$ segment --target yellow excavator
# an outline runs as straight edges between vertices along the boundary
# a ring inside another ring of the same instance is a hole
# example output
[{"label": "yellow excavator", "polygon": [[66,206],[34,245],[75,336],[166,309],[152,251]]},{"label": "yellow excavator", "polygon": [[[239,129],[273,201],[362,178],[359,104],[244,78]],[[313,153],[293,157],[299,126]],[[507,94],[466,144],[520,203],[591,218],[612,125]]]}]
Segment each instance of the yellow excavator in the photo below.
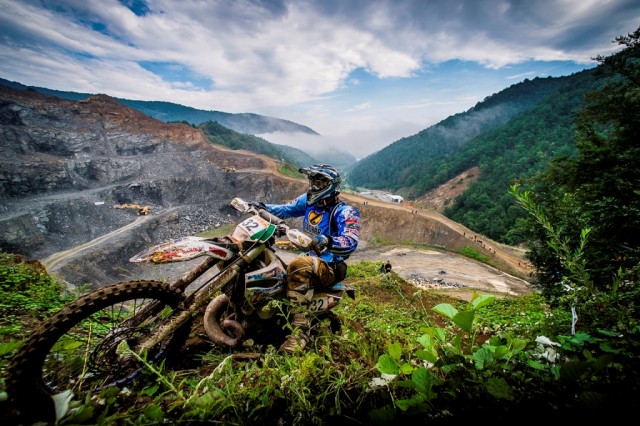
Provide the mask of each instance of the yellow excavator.
[{"label": "yellow excavator", "polygon": [[142,206],[138,204],[119,204],[121,205],[116,205],[115,208],[122,209],[136,209],[139,216],[140,215],[146,215],[150,213],[150,207],[148,206]]}]

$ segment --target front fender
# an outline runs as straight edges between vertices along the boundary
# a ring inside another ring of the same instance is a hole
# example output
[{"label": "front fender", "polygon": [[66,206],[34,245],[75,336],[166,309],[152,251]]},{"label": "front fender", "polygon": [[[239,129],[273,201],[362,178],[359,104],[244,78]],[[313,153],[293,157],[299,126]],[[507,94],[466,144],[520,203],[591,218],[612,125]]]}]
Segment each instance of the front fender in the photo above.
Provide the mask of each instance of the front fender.
[{"label": "front fender", "polygon": [[210,256],[222,260],[228,260],[235,254],[230,250],[220,246],[205,238],[192,236],[188,236],[173,240],[169,242],[160,244],[144,250],[132,257],[129,261],[135,263],[154,263],[154,264],[189,261],[201,256]]}]

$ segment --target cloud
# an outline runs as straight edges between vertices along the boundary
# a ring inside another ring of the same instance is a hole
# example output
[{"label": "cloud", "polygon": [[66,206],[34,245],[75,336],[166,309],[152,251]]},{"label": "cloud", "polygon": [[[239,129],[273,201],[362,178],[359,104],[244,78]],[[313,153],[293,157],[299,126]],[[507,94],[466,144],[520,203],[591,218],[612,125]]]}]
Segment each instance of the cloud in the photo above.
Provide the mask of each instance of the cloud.
[{"label": "cloud", "polygon": [[354,107],[347,110],[348,111],[360,111],[371,108],[372,104],[371,102],[366,102],[354,106]]},{"label": "cloud", "polygon": [[[504,88],[510,83],[503,71],[509,69],[510,79],[540,75],[543,63],[571,63],[576,68],[593,66],[592,56],[611,53],[616,47],[610,41],[637,29],[640,5],[636,0],[601,1],[597,0],[520,1],[516,0],[458,0],[434,1],[412,0],[295,0],[283,1],[251,0],[221,1],[175,0],[0,0],[0,76],[26,84],[79,92],[104,93],[121,98],[168,101],[207,110],[261,113],[335,131],[341,126],[345,136],[354,128],[363,127],[344,120],[365,119],[357,113],[418,103],[415,94],[426,89],[440,90],[433,82],[447,80],[440,72],[449,64],[459,64],[458,87],[475,85],[487,91],[447,99],[463,108],[488,95],[495,87]],[[383,87],[399,87],[400,82],[414,82],[414,89],[400,88],[409,98],[403,99]],[[426,119],[399,116],[398,123],[426,123]],[[472,76],[466,74],[470,62],[482,68]],[[534,61],[538,67],[517,68]],[[495,80],[489,83],[480,80],[489,76]]]}]

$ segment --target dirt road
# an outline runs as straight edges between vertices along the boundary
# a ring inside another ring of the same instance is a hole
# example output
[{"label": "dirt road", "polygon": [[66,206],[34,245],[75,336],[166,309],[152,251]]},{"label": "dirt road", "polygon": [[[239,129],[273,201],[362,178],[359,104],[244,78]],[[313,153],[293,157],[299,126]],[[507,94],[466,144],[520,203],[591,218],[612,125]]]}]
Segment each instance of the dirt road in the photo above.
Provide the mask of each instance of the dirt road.
[{"label": "dirt road", "polygon": [[[341,197],[347,200],[361,204],[366,201],[370,205],[382,207],[389,209],[403,210],[407,212],[414,212],[419,216],[426,217],[444,224],[454,231],[462,235],[471,236],[475,235],[473,231],[456,222],[455,222],[440,214],[425,209],[417,208],[406,203],[400,204],[392,203],[373,199],[354,194],[341,194]],[[523,257],[523,253],[517,253],[515,248],[511,247],[507,247],[484,236],[479,236],[485,244],[491,247],[495,255],[515,270],[519,271],[524,275],[528,275],[531,269]]]},{"label": "dirt road", "polygon": [[140,216],[135,221],[128,224],[107,234],[105,234],[86,243],[67,250],[55,253],[41,261],[41,262],[48,271],[53,271],[54,266],[66,259],[69,258],[82,251],[102,243],[117,235],[127,231],[149,220],[152,216]]}]

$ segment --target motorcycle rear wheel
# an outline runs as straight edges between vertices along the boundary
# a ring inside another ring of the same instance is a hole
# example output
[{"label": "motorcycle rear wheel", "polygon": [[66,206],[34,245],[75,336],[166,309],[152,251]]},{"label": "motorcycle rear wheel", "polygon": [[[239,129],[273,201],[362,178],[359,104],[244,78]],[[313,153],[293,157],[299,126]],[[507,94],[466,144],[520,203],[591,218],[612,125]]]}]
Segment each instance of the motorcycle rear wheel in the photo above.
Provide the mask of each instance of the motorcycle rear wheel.
[{"label": "motorcycle rear wheel", "polygon": [[[139,342],[157,328],[160,323],[175,310],[184,297],[183,293],[162,282],[141,280],[118,283],[93,291],[68,304],[46,321],[26,341],[13,358],[9,367],[6,388],[13,416],[22,421],[51,421],[55,415],[55,408],[51,396],[70,389],[77,398],[82,398],[89,392],[96,393],[107,387],[124,385],[130,382],[142,372],[143,364],[126,349],[133,350]],[[161,344],[144,355],[147,362],[160,362],[175,342],[171,341]],[[152,302],[157,306],[153,315],[147,310],[142,318],[139,310]],[[40,406],[34,411],[33,406]]]}]

